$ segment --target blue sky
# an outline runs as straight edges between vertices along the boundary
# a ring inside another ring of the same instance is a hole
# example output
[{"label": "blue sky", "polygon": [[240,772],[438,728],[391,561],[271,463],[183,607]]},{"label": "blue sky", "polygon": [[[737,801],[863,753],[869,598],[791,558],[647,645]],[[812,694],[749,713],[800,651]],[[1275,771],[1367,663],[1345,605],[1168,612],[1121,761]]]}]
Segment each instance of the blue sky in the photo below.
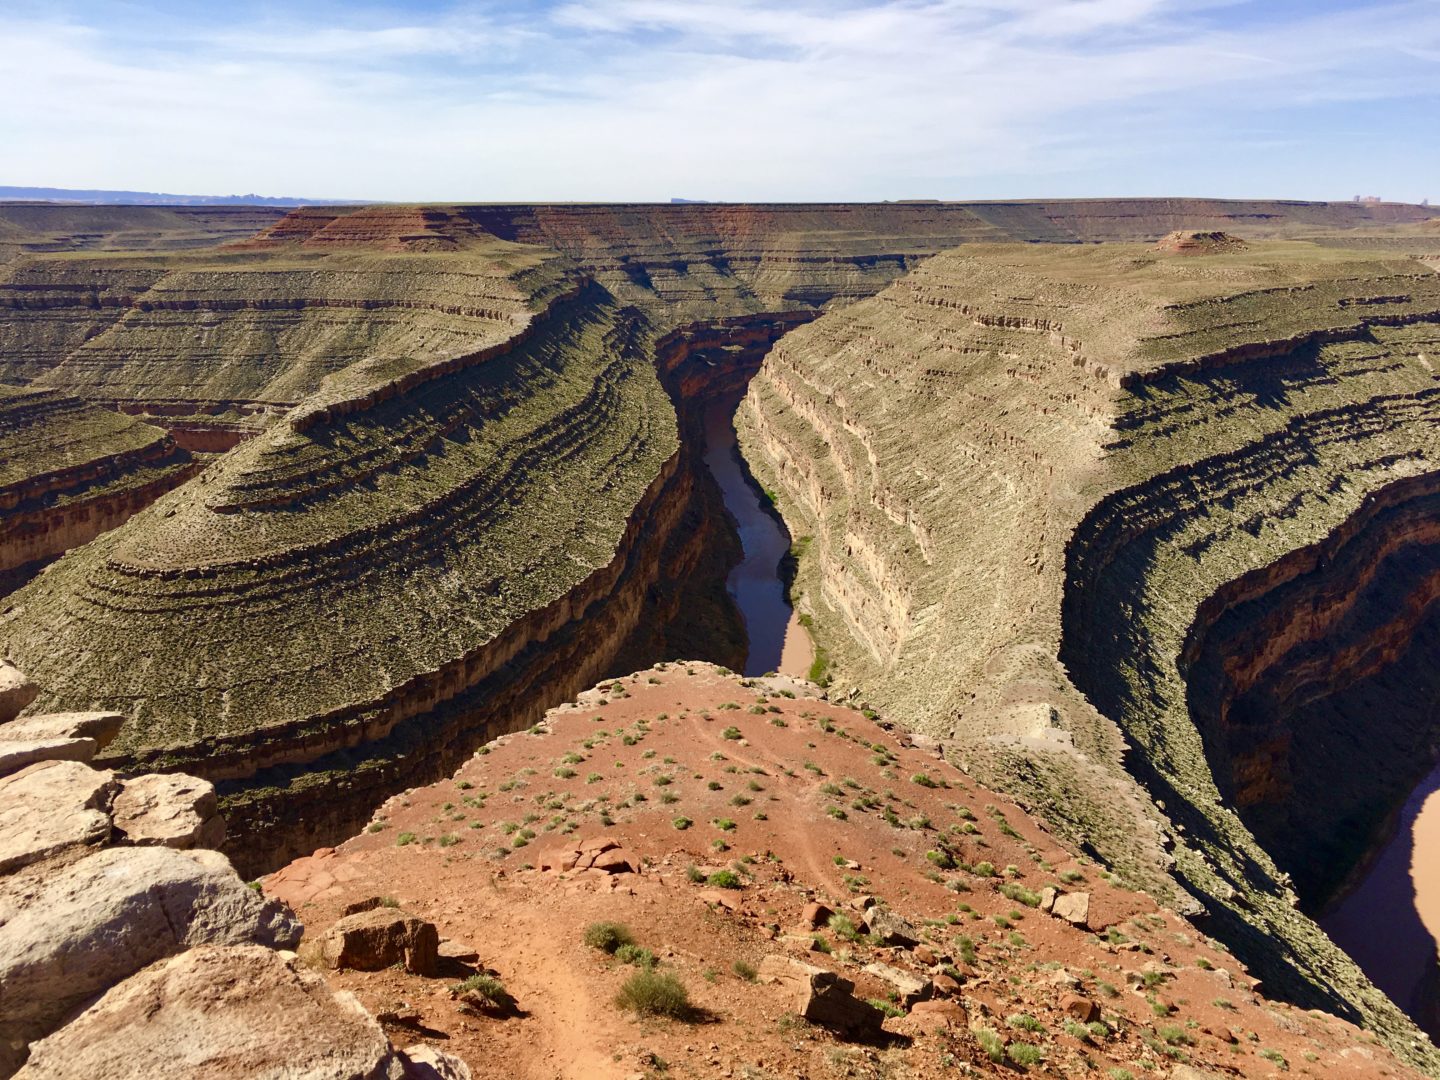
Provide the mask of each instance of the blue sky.
[{"label": "blue sky", "polygon": [[0,0],[0,183],[223,194],[235,192],[397,200],[669,199],[790,200],[1125,195],[1190,195],[1343,198],[1358,194],[1440,202],[1440,1],[1048,0],[566,0],[552,3],[106,2]]}]

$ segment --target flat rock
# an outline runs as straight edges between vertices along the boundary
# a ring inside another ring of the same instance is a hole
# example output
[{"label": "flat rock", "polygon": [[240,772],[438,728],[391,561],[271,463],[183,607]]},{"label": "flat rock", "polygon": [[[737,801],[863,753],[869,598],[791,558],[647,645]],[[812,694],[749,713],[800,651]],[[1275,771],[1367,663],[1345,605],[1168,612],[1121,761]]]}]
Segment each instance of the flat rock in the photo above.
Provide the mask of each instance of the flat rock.
[{"label": "flat rock", "polygon": [[122,714],[110,712],[64,712],[27,717],[0,725],[0,740],[48,739],[52,738],[93,739],[101,750],[110,743],[123,727],[126,718]]},{"label": "flat rock", "polygon": [[962,982],[948,974],[942,973],[934,976],[932,980],[932,985],[936,995],[949,997],[958,994],[962,988]]},{"label": "flat rock", "polygon": [[594,868],[612,874],[625,873],[637,873],[639,868],[639,859],[621,848],[615,848],[606,850],[596,855],[590,865]]},{"label": "flat rock", "polygon": [[[265,947],[200,947],[152,966],[113,988],[66,1027],[31,1047],[30,1059],[18,1075],[26,1080],[95,1077],[110,1080],[237,1080],[261,1077],[303,1077],[309,1080],[395,1080],[406,1075],[403,1061],[390,1045],[381,1028],[350,993],[333,993],[321,978]],[[431,1076],[468,1078],[469,1072],[436,1072]]]},{"label": "flat rock", "polygon": [[206,850],[187,852],[158,848],[109,848],[89,855],[52,874],[14,877],[0,895],[0,1041],[29,1041],[49,1033],[72,1009],[152,963],[188,948],[208,944],[258,944],[291,949],[298,941],[302,927],[289,910],[246,886],[223,854]]},{"label": "flat rock", "polygon": [[1090,896],[1089,892],[1072,892],[1058,895],[1055,899],[1051,912],[1055,917],[1063,919],[1083,929],[1088,926]]},{"label": "flat rock", "polygon": [[934,988],[931,980],[922,978],[892,966],[877,962],[873,962],[864,966],[865,972],[882,980],[891,986],[899,996],[902,1006],[907,1009],[919,1002],[927,1000],[932,997]]},{"label": "flat rock", "polygon": [[418,1044],[402,1051],[406,1080],[471,1080],[472,1074],[467,1064],[459,1057],[425,1044]]},{"label": "flat rock", "polygon": [[112,822],[122,842],[134,845],[156,845],[177,848],[217,848],[224,841],[225,825],[220,815],[214,786],[209,781],[181,773],[144,775],[124,780],[112,806]]},{"label": "flat rock", "polygon": [[0,660],[0,724],[11,721],[38,696],[41,689],[9,661]]},{"label": "flat rock", "polygon": [[43,761],[0,779],[0,874],[9,873],[19,868],[70,849],[101,844],[109,838],[111,829],[108,809],[117,785],[112,773],[70,761]]},{"label": "flat rock", "polygon": [[791,996],[787,1009],[811,1022],[848,1035],[871,1036],[880,1033],[885,1016],[880,1010],[853,996],[854,984],[836,973],[783,956],[772,954],[763,958],[759,971],[760,979],[780,985]]},{"label": "flat rock", "polygon": [[0,777],[7,776],[38,762],[47,761],[62,761],[89,762],[97,752],[98,746],[94,739],[49,737],[23,740],[0,740]]},{"label": "flat rock", "polygon": [[438,946],[437,955],[442,960],[447,960],[463,964],[473,963],[479,960],[479,953],[476,948],[464,942],[451,939],[441,939]]},{"label": "flat rock", "polygon": [[928,1021],[937,1021],[939,1025],[960,1029],[966,1028],[968,1021],[966,1010],[958,1001],[947,1000],[929,1000],[917,1002],[911,1010],[911,1016]]},{"label": "flat rock", "polygon": [[434,924],[394,908],[380,907],[342,917],[326,931],[316,947],[316,956],[328,968],[370,971],[382,970],[400,962],[412,974],[431,976],[437,972],[439,936]]},{"label": "flat rock", "polygon": [[731,913],[739,911],[741,905],[738,895],[732,890],[726,890],[718,889],[703,889],[695,894],[700,901],[710,906],[717,906]]},{"label": "flat rock", "polygon": [[890,946],[912,947],[919,944],[919,934],[908,921],[884,907],[876,907],[869,910],[866,917],[871,933],[880,939],[883,944]]}]

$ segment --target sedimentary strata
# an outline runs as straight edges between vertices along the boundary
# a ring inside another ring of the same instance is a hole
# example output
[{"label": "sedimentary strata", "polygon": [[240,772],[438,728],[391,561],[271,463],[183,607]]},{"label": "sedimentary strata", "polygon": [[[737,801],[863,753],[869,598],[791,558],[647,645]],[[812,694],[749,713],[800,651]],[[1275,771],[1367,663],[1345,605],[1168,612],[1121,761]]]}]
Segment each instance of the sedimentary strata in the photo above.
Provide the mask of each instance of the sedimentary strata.
[{"label": "sedimentary strata", "polygon": [[161,429],[51,390],[18,389],[0,385],[0,591],[6,591],[6,580],[22,575],[10,573],[78,546],[113,527],[198,472],[204,463],[179,446]]},{"label": "sedimentary strata", "polygon": [[[751,463],[809,544],[799,583],[842,680],[908,723],[953,736],[975,770],[1009,783],[1076,843],[1194,915],[1203,910],[1287,991],[1372,1020],[1397,1040],[1414,1033],[1287,902],[1284,878],[1254,836],[1304,847],[1303,829],[1262,823],[1281,794],[1321,782],[1286,759],[1288,719],[1322,682],[1331,700],[1382,675],[1423,628],[1427,577],[1419,574],[1406,617],[1381,619],[1394,553],[1427,537],[1420,497],[1400,483],[1428,475],[1438,278],[1422,260],[1255,238],[1429,216],[1425,209],[1341,204],[1103,201],[795,207],[402,207],[299,210],[229,248],[179,254],[23,255],[0,269],[0,378],[79,397],[169,432],[175,446],[229,451],[200,476],[59,562],[0,609],[0,639],[48,688],[31,710],[104,709],[127,717],[101,762],[124,773],[184,769],[216,780],[230,824],[228,846],[247,875],[350,834],[384,796],[452,771],[488,736],[518,728],[619,665],[735,648],[733,616],[713,582],[723,525],[695,461],[695,405],[741,391],[773,342],[741,420]],[[1275,630],[1288,645],[1257,668],[1236,660],[1276,626],[1282,588],[1309,602],[1353,589],[1285,556],[1313,546],[1376,597],[1348,624],[1340,605],[1311,625]],[[1326,681],[1287,673],[1322,635],[1357,643]],[[1249,248],[1211,244],[1183,257],[1152,246],[1174,229],[1243,232]],[[1096,250],[1078,240],[1145,240]]]},{"label": "sedimentary strata", "polygon": [[[767,359],[740,417],[750,457],[799,533],[813,536],[799,574],[805,602],[838,660],[837,679],[887,708],[970,744],[962,753],[1133,877],[1164,893],[1171,858],[1179,884],[1210,912],[1210,925],[1286,993],[1364,1016],[1399,1041],[1414,1031],[1298,910],[1284,869],[1335,855],[1335,837],[1281,805],[1348,785],[1343,845],[1377,826],[1378,790],[1341,768],[1377,720],[1318,755],[1309,750],[1344,730],[1362,698],[1373,708],[1392,664],[1405,657],[1431,612],[1430,540],[1439,394],[1430,361],[1440,346],[1440,276],[1407,257],[1371,257],[1305,245],[1250,243],[1248,250],[1185,256],[1135,248],[958,251],[937,257],[881,294],[784,337]],[[1393,788],[1426,764],[1433,734],[1398,733],[1377,747],[1377,775],[1410,756]],[[1122,765],[1141,783],[1145,799],[1106,786]]]}]

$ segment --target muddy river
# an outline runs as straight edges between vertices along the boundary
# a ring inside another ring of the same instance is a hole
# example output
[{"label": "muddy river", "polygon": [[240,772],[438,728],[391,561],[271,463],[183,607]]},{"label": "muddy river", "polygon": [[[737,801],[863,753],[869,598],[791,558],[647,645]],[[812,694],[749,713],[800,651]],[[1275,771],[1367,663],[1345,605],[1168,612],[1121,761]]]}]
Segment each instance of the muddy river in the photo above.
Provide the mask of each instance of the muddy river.
[{"label": "muddy river", "polygon": [[1437,943],[1440,939],[1440,786],[1440,767],[1417,786],[1402,809],[1395,834],[1379,853],[1358,885],[1319,921],[1328,934],[1355,959],[1372,981],[1433,1036],[1440,1034],[1434,991]]},{"label": "muddy river", "polygon": [[813,645],[787,599],[779,573],[780,562],[790,548],[790,535],[762,503],[763,496],[749,478],[740,458],[733,421],[734,405],[718,401],[705,409],[705,462],[720,487],[726,508],[736,520],[745,558],[728,575],[726,587],[745,619],[749,648],[744,675],[759,675],[774,671],[805,678],[813,659]]}]

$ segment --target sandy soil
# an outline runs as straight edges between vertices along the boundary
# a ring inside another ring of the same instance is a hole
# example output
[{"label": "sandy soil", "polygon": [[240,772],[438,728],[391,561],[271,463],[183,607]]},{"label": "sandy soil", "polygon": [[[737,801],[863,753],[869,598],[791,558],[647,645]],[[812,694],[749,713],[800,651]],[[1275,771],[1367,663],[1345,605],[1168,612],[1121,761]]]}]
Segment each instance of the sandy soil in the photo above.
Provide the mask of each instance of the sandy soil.
[{"label": "sandy soil", "polygon": [[[264,881],[264,890],[293,904],[313,934],[323,931],[350,902],[381,896],[437,924],[443,937],[473,947],[480,959],[427,979],[397,971],[328,973],[386,1021],[398,1045],[430,1040],[466,1058],[480,1077],[769,1077],[1014,1075],[1027,1070],[992,1063],[970,1028],[989,1028],[1006,1044],[1035,1046],[1045,1057],[1027,1071],[1042,1076],[1163,1076],[1184,1060],[1226,1076],[1414,1077],[1365,1034],[1341,1020],[1264,1001],[1241,966],[1183,920],[1065,850],[1005,797],[983,789],[936,754],[848,708],[804,697],[804,685],[792,680],[742,680],[706,664],[674,664],[617,681],[549,714],[543,725],[485,746],[454,778],[392,798],[362,835],[288,866]],[[885,1000],[890,985],[862,968],[876,960],[928,977],[945,974],[968,1019],[955,1023],[906,1014],[887,1020],[884,1041],[855,1045],[798,1019],[784,990],[748,977],[768,953],[790,956],[842,972],[865,998]],[[583,944],[584,928],[600,920],[620,922],[685,984],[701,1015],[693,1022],[636,1018],[616,1006],[616,991],[637,970]],[[814,935],[798,926],[804,904],[819,899],[858,923],[868,895],[914,923],[925,948],[890,948],[828,928]],[[451,986],[480,965],[498,974],[519,1003],[515,1015],[468,1015],[458,1010]],[[618,841],[640,868],[635,874],[563,870],[565,852],[604,835]],[[1088,931],[1028,905],[1047,884],[1092,894]],[[1069,993],[1097,1003],[1106,1026],[1087,1032],[1070,1023],[1061,1006]],[[738,874],[740,887],[726,890],[697,880],[725,868]]]}]

